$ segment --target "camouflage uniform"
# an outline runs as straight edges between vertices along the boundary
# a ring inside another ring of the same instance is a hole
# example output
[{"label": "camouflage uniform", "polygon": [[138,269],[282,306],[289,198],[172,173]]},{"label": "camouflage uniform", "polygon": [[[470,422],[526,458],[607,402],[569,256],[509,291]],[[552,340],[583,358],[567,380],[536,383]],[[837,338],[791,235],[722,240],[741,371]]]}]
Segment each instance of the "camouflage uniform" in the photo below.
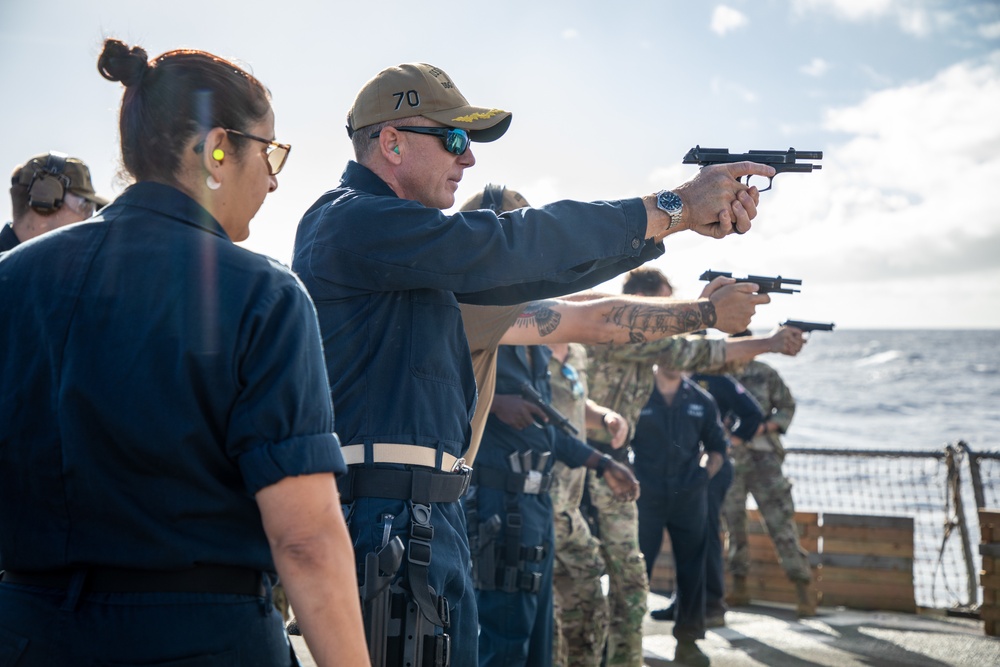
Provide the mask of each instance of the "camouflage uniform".
[{"label": "camouflage uniform", "polygon": [[[791,483],[782,475],[781,465],[784,458],[784,449],[777,433],[767,433],[756,437],[745,445],[733,447],[732,452],[735,468],[733,482],[726,499],[723,511],[730,534],[730,569],[734,576],[745,577],[748,573],[750,560],[747,533],[746,498],[748,492],[752,493],[789,579],[798,583],[808,583],[811,578],[807,551],[800,546],[794,516],[794,507],[791,492]],[[734,375],[758,401],[763,409],[766,422],[778,423],[780,434],[785,432],[794,414],[795,402],[789,390],[775,370],[762,362],[752,361]]]},{"label": "camouflage uniform", "polygon": [[[647,608],[648,582],[645,563],[638,544],[638,516],[636,503],[616,501],[607,484],[591,472],[587,477],[591,503],[598,514],[599,538],[610,581],[611,626],[609,630],[607,666],[642,666],[642,624]],[[597,403],[621,414],[633,428],[643,407],[649,399],[654,383],[651,367],[654,363],[679,370],[708,371],[725,368],[725,341],[692,336],[667,338],[657,341],[629,345],[588,347],[590,396]],[[610,435],[603,431],[590,430],[587,438],[594,444],[610,444]]]},{"label": "camouflage uniform", "polygon": [[[552,501],[555,531],[555,556],[553,576],[555,618],[553,664],[560,667],[575,666],[600,667],[608,630],[609,616],[608,601],[602,590],[601,581],[605,568],[598,541],[592,534],[580,510],[587,469],[583,467],[572,469],[557,461],[553,468],[554,482],[549,493]],[[571,343],[564,364],[577,370],[579,387],[574,397],[572,382],[562,374],[562,364],[553,357],[550,362],[552,405],[569,418],[582,435],[585,431],[585,412],[587,391],[585,347]]]}]

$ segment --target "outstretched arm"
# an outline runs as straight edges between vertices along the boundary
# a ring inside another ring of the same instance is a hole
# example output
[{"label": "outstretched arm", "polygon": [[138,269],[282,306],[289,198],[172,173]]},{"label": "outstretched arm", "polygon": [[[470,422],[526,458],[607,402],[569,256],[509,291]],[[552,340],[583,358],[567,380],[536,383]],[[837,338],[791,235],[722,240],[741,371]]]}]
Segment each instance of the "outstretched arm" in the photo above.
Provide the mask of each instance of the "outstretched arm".
[{"label": "outstretched arm", "polygon": [[531,302],[501,340],[502,344],[523,345],[569,342],[588,344],[629,344],[642,343],[709,328],[716,328],[728,332],[742,331],[748,326],[757,305],[769,302],[768,295],[753,294],[753,285],[733,283],[732,279],[720,278],[712,283],[713,289],[698,300],[684,301],[668,298],[622,295],[585,300],[553,299]]},{"label": "outstretched arm", "polygon": [[805,343],[805,338],[800,330],[790,327],[780,327],[768,336],[731,339],[725,341],[727,366],[748,362],[758,355],[766,353],[778,353],[793,356],[797,355]]}]

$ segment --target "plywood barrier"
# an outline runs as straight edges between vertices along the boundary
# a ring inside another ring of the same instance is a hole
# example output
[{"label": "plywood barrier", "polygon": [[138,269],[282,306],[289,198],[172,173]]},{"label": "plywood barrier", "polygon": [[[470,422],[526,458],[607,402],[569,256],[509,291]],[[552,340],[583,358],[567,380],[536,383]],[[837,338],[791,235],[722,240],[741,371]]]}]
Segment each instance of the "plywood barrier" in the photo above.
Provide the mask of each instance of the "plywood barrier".
[{"label": "plywood barrier", "polygon": [[[913,518],[796,512],[794,518],[800,537],[800,545],[808,551],[814,584],[812,590],[816,603],[827,606],[840,605],[853,608],[914,612],[916,608],[913,579]],[[797,603],[796,586],[787,578],[758,510],[748,510],[748,525],[751,565],[746,584],[751,601],[779,602],[793,604]],[[669,538],[665,530],[663,549],[654,566],[651,589],[665,594],[674,591],[676,577]],[[984,599],[1000,600],[1000,543],[994,560],[984,559]],[[732,579],[727,571],[726,580],[727,590],[732,590]],[[1000,512],[997,512],[996,530],[1000,538]]]},{"label": "plywood barrier", "polygon": [[840,605],[853,608],[911,612],[916,612],[913,578],[913,517],[888,517],[823,513],[821,531],[823,543],[821,556],[822,574],[821,588],[823,604],[829,606]]},{"label": "plywood barrier", "polygon": [[984,622],[984,631],[987,635],[1000,636],[1000,510],[992,509],[979,509],[979,520],[981,539],[979,550],[982,557],[982,569],[980,573],[980,585],[983,590],[983,602],[980,608],[980,617]]}]

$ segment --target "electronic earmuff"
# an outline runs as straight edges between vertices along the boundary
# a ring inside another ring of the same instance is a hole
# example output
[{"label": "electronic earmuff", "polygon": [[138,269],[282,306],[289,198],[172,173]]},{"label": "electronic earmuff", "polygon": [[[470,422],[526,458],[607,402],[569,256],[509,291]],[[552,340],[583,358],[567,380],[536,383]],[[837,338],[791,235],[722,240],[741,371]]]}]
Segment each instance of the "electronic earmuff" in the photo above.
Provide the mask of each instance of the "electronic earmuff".
[{"label": "electronic earmuff", "polygon": [[30,164],[31,169],[26,168],[22,170],[20,183],[27,186],[28,202],[30,207],[42,213],[50,213],[62,206],[66,191],[70,185],[70,179],[64,173],[68,156],[62,153],[52,152],[47,157],[43,166],[34,161]]},{"label": "electronic earmuff", "polygon": [[487,184],[484,190],[481,204],[481,208],[491,210],[498,214],[503,212],[503,196],[505,191],[505,187],[491,184]]}]

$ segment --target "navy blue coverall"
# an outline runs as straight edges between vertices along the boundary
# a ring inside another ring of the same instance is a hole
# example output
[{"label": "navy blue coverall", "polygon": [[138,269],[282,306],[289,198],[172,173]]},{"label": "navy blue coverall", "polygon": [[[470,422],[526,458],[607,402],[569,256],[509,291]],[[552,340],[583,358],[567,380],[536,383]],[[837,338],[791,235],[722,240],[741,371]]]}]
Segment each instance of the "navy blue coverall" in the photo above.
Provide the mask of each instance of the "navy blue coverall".
[{"label": "navy blue coverall", "polygon": [[[589,288],[663,253],[662,246],[645,242],[646,214],[641,199],[594,203],[564,202],[497,215],[487,210],[450,214],[398,197],[382,179],[362,165],[350,161],[337,188],[322,196],[304,215],[297,230],[292,267],[302,279],[317,307],[341,445],[363,445],[366,461],[352,468],[402,471],[404,465],[374,462],[374,443],[395,443],[430,448],[441,462],[444,454],[460,458],[468,448],[477,393],[470,355],[458,303],[515,304]],[[448,601],[453,666],[476,663],[478,626],[465,520],[458,500],[431,504],[430,524],[434,529],[427,583]],[[411,506],[404,500],[367,495],[353,499],[350,527],[361,577],[366,554],[379,549],[387,535],[410,541]]]},{"label": "navy blue coverall", "polygon": [[[725,612],[725,578],[722,552],[720,519],[722,506],[734,476],[733,460],[726,454],[722,468],[708,483],[708,549],[706,563],[706,616],[718,615]],[[754,436],[764,417],[761,407],[754,397],[731,375],[699,374],[691,375],[692,380],[711,394],[716,401],[723,419],[729,425],[729,433],[748,443]]]},{"label": "navy blue coverall", "polygon": [[[552,662],[553,630],[553,593],[552,582],[554,536],[552,505],[548,493],[512,493],[478,484],[474,494],[478,517],[481,522],[497,514],[505,527],[510,512],[520,513],[521,525],[518,548],[542,547],[542,560],[523,562],[522,571],[537,575],[538,592],[477,589],[480,618],[479,667],[549,667]],[[555,459],[572,468],[581,467],[596,450],[551,425],[516,430],[491,413],[488,419],[476,463],[477,472],[491,470],[506,473],[512,472],[509,458],[512,453],[530,451],[533,464],[545,461],[539,472],[549,475]],[[522,382],[529,382],[547,403],[552,401],[548,367],[551,351],[545,346],[499,346],[495,393],[519,395]],[[515,538],[503,528],[495,537],[502,555]],[[482,572],[480,577],[490,577],[497,573]],[[478,528],[469,524],[470,531]]]},{"label": "navy blue coverall", "polygon": [[0,252],[4,252],[12,249],[21,243],[13,230],[12,225],[9,223],[0,228]]},{"label": "navy blue coverall", "polygon": [[634,469],[643,491],[637,502],[639,519],[639,542],[650,577],[662,544],[664,526],[669,531],[676,568],[677,589],[673,635],[681,642],[704,638],[705,592],[705,567],[707,548],[707,471],[699,464],[703,452],[718,452],[725,457],[728,445],[714,398],[693,383],[684,378],[669,406],[655,385],[649,400],[641,413],[631,445],[634,452]]},{"label": "navy blue coverall", "polygon": [[[306,291],[287,267],[233,244],[221,226],[197,202],[167,185],[143,182],[132,186],[95,218],[48,233],[0,255],[0,383],[0,567],[6,571],[0,586],[0,663],[20,665],[292,665],[291,646],[269,594],[275,569],[254,494],[288,476],[346,470],[335,434],[315,313]],[[171,575],[195,570],[211,575],[194,593],[159,588]],[[242,593],[218,589],[220,571],[251,574],[252,590]],[[43,583],[26,585],[9,580],[14,576]],[[120,593],[123,577],[136,591]]]}]

